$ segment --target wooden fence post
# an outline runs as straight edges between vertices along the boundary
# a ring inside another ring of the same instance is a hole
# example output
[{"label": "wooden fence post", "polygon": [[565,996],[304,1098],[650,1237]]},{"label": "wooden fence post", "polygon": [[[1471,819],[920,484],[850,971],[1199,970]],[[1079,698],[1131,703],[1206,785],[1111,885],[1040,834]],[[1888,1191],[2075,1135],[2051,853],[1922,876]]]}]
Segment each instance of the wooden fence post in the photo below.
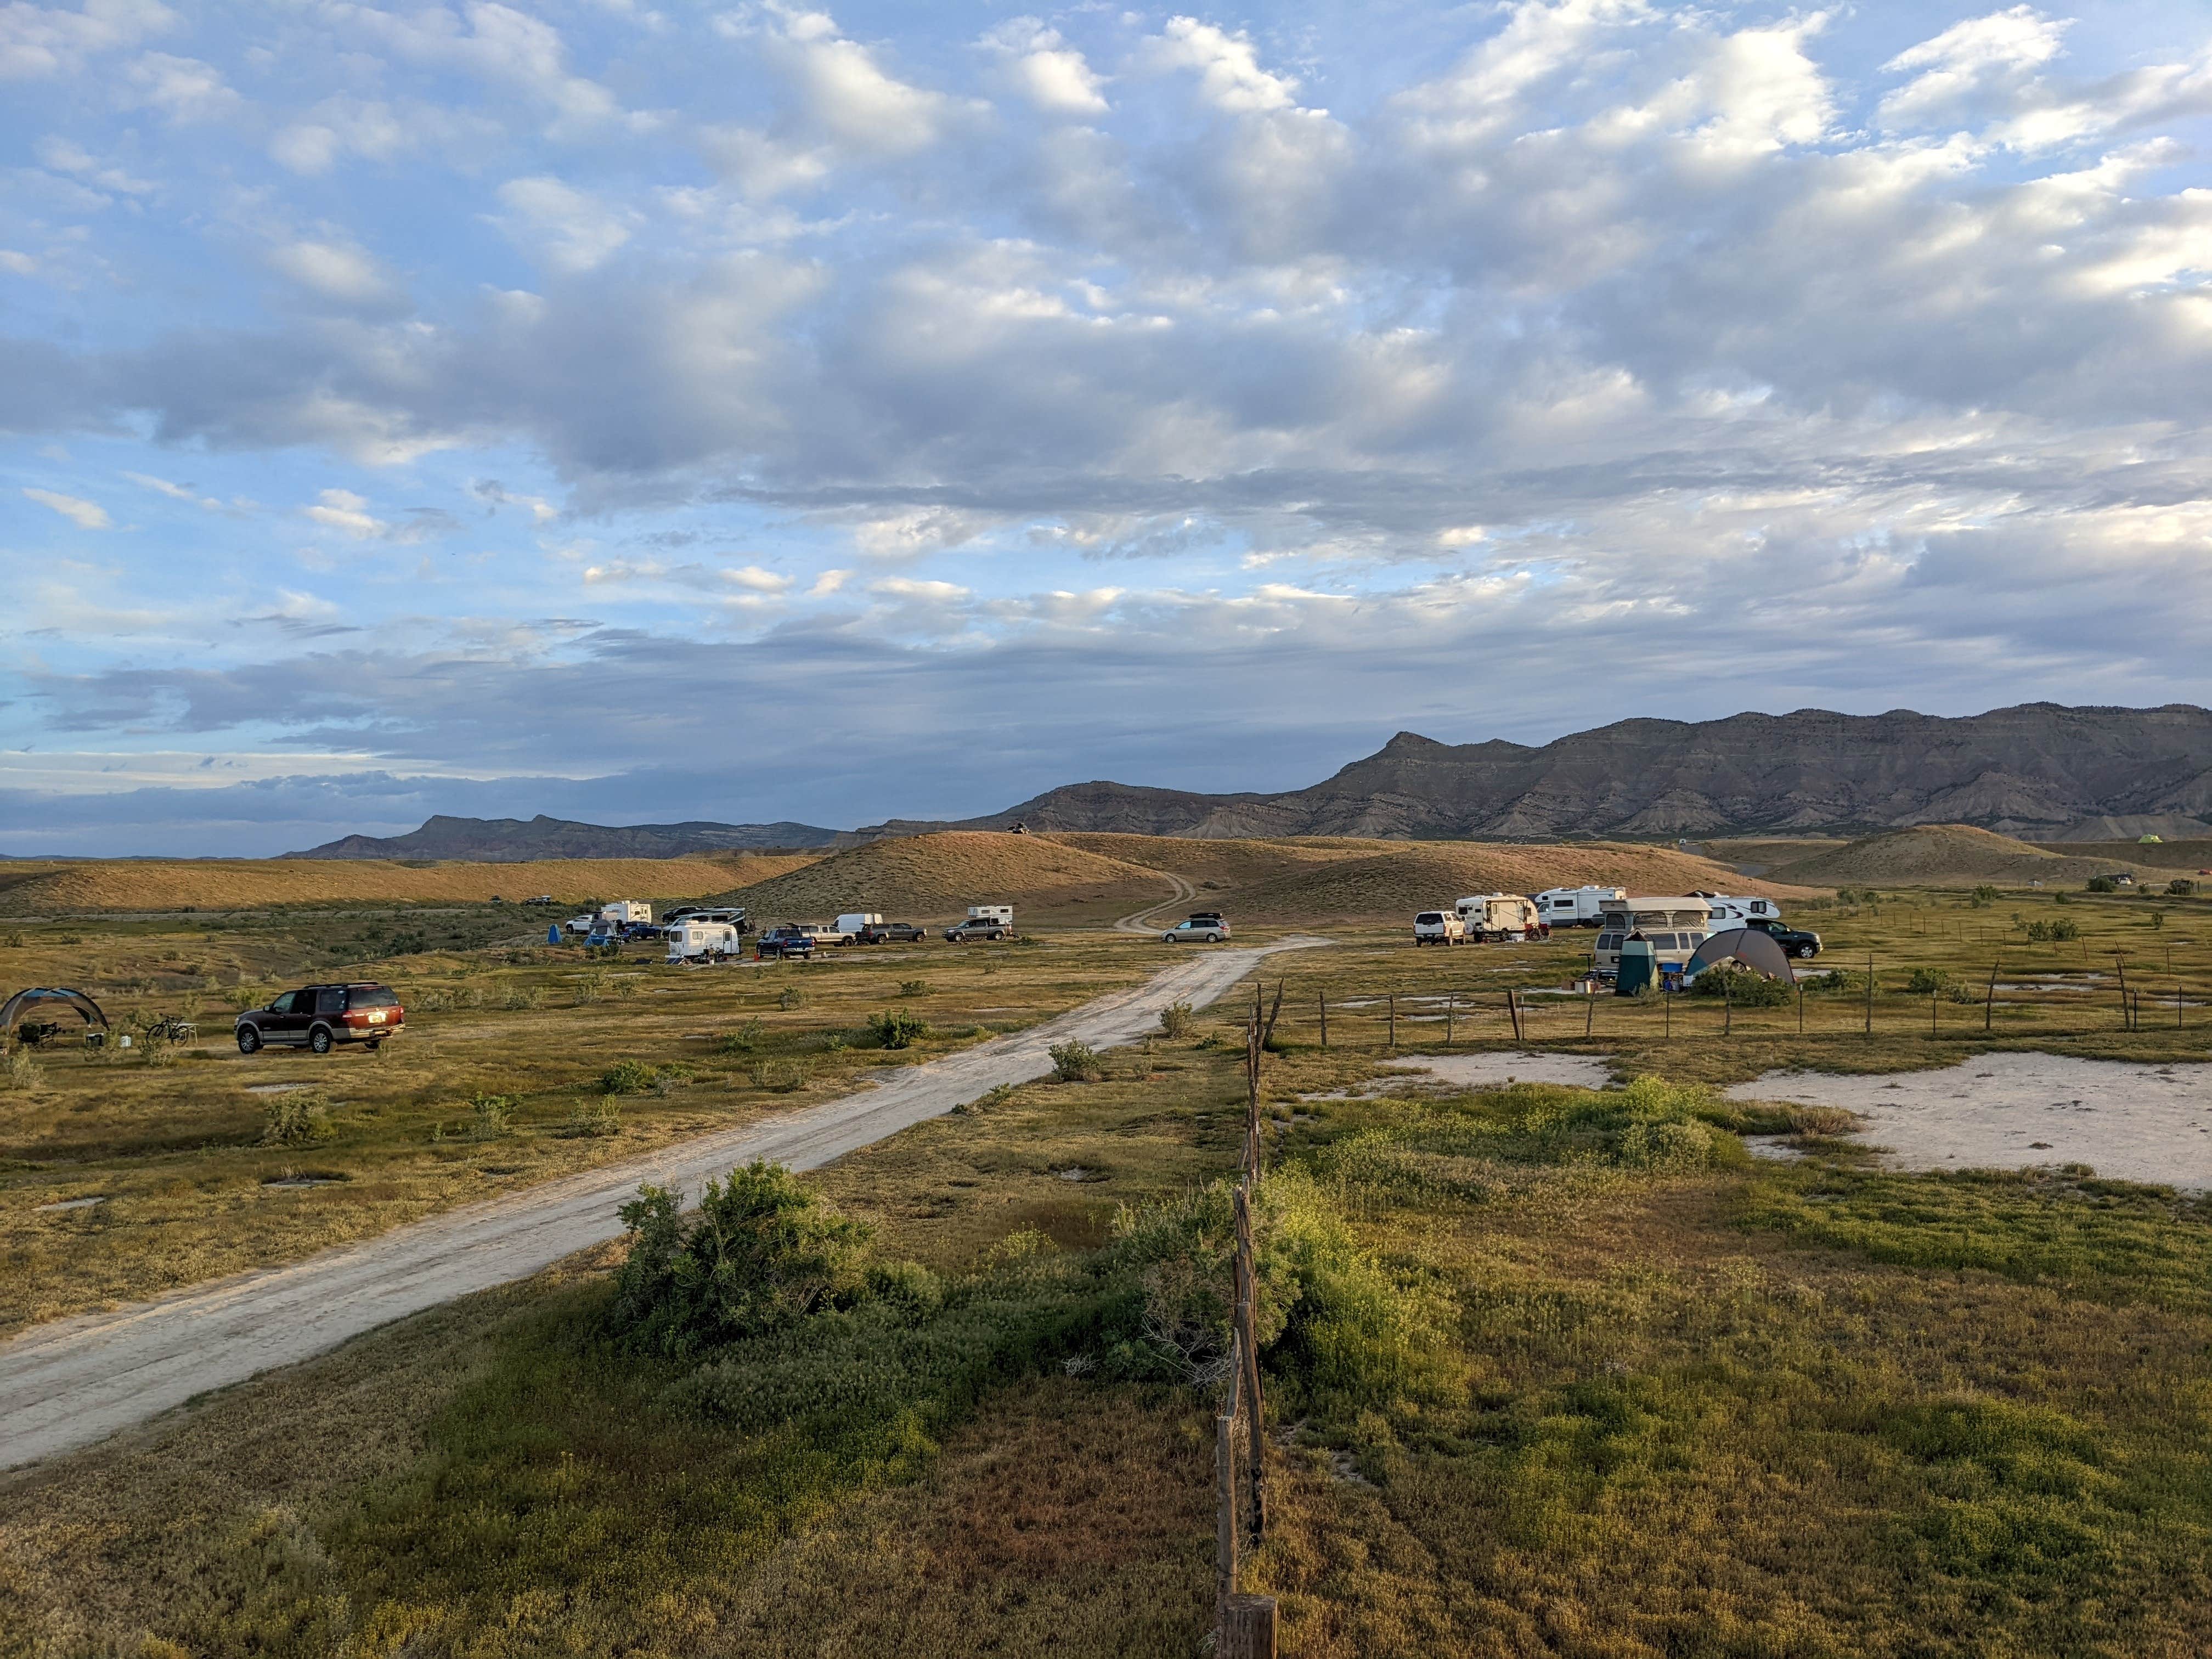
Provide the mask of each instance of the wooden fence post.
[{"label": "wooden fence post", "polygon": [[1596,996],[1594,990],[1586,999],[1585,1037],[1589,1037],[1592,1034],[1594,1024],[1594,1013],[1596,1002]]},{"label": "wooden fence post", "polygon": [[1319,994],[1320,1028],[1320,1041],[1322,1049],[1325,1052],[1328,1048],[1326,993],[1324,988]]},{"label": "wooden fence post", "polygon": [[[1241,1378],[1239,1371],[1240,1357],[1233,1352],[1228,1407],[1217,1416],[1216,1476],[1217,1480],[1217,1629],[1225,1629],[1237,1575],[1237,1551],[1236,1531],[1235,1449],[1235,1401]],[[1232,1334],[1232,1351],[1237,1340]]]},{"label": "wooden fence post", "polygon": [[1264,1540],[1267,1518],[1264,1409],[1255,1331],[1256,1267],[1251,1218],[1245,1189],[1240,1185],[1234,1198],[1239,1293],[1237,1334],[1243,1364],[1242,1386],[1248,1426],[1249,1477],[1251,1492],[1249,1537],[1255,1548]]},{"label": "wooden fence post", "polygon": [[1395,1000],[1395,993],[1388,994],[1389,1007],[1389,1045],[1393,1051],[1397,1045]]},{"label": "wooden fence post", "polygon": [[1455,1037],[1455,993],[1447,993],[1447,1025],[1446,1047],[1453,1046]]},{"label": "wooden fence post", "polygon": [[1801,978],[1796,981],[1796,997],[1797,1031],[1802,1036],[1804,1030],[1804,984]]},{"label": "wooden fence post", "polygon": [[1986,1034],[1992,1030],[1994,995],[1998,970],[1997,963],[1993,963],[1985,1000],[1985,1010],[1984,1030]]},{"label": "wooden fence post", "polygon": [[1871,952],[1869,957],[1865,1004],[1865,1019],[1864,1034],[1870,1038],[1872,1028],[1872,1017],[1874,1004],[1875,959]]},{"label": "wooden fence post", "polygon": [[1238,1595],[1229,1598],[1217,1647],[1218,1659],[1277,1659],[1277,1601],[1272,1596]]},{"label": "wooden fence post", "polygon": [[1516,991],[1509,987],[1506,992],[1507,1007],[1516,1042],[1525,1041],[1520,1009]]},{"label": "wooden fence post", "polygon": [[2124,1018],[2124,1030],[2133,1030],[2133,1022],[2130,1017],[2127,984],[2125,980],[2124,955],[2115,951],[2115,963],[2118,977],[2118,991]]},{"label": "wooden fence post", "polygon": [[1728,1036],[1732,1031],[1732,984],[1725,978],[1723,983],[1724,1012],[1724,1024],[1723,1035]]}]

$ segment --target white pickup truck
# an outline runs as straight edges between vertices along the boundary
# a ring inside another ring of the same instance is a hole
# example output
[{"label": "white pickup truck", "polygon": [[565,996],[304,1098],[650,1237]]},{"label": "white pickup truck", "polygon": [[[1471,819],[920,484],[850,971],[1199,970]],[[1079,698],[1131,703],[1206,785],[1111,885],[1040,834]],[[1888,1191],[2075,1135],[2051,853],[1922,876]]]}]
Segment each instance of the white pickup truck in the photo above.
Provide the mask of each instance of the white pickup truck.
[{"label": "white pickup truck", "polygon": [[1416,914],[1413,924],[1413,938],[1416,945],[1441,945],[1449,946],[1465,943],[1467,936],[1466,924],[1455,911],[1428,910]]}]

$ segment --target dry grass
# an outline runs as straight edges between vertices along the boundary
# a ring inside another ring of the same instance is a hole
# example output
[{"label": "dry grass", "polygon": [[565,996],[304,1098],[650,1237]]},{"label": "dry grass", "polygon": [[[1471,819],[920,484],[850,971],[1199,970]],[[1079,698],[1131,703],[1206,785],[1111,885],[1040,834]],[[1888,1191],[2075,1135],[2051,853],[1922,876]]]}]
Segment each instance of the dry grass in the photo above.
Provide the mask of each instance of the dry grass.
[{"label": "dry grass", "polygon": [[1059,920],[1117,914],[1146,902],[1170,896],[1172,890],[1153,870],[1039,836],[991,832],[958,831],[883,840],[836,854],[807,867],[746,888],[737,896],[763,920],[823,919],[848,911],[876,911],[893,919],[930,920],[963,913],[972,903],[1012,902],[1020,921],[1024,912],[1046,913]]},{"label": "dry grass", "polygon": [[811,862],[815,855],[728,854],[665,860],[587,860],[507,863],[446,862],[422,866],[381,860],[99,860],[12,869],[0,895],[9,914],[20,915],[90,911],[173,911],[190,906],[203,910],[328,903],[484,902],[499,894],[512,901],[549,893],[566,905],[596,897],[679,896],[719,890],[764,879]]},{"label": "dry grass", "polygon": [[2117,859],[2105,854],[2077,855],[1960,824],[1926,825],[1870,837],[1771,869],[1771,877],[1814,888],[1863,884],[1967,885],[1981,882],[2019,887],[2038,879],[2048,885],[2080,884],[2094,876],[2139,866],[2132,858]]}]

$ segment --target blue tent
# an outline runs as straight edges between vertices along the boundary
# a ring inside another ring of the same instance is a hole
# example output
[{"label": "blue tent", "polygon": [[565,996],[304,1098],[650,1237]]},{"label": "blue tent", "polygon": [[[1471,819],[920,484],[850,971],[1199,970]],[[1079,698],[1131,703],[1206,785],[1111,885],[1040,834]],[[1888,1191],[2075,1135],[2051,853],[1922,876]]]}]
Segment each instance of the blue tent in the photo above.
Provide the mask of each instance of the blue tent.
[{"label": "blue tent", "polygon": [[548,927],[547,944],[557,945],[562,943],[562,933],[559,926],[556,924]]}]

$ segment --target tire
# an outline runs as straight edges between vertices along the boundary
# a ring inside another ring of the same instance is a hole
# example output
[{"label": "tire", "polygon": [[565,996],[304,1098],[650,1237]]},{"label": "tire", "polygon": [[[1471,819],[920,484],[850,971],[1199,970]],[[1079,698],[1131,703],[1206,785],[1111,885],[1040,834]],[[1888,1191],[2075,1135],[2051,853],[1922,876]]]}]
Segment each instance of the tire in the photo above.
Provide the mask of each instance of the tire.
[{"label": "tire", "polygon": [[370,1040],[364,1045],[367,1051],[371,1054],[378,1053],[380,1048],[380,1040]]},{"label": "tire", "polygon": [[310,1032],[307,1047],[316,1054],[326,1054],[331,1052],[333,1042],[332,1035],[327,1027],[317,1026]]},{"label": "tire", "polygon": [[1809,945],[1800,945],[1795,948],[1793,954],[1800,959],[1809,959],[1815,955],[1815,947]]},{"label": "tire", "polygon": [[238,1048],[242,1054],[252,1054],[263,1046],[262,1040],[257,1029],[250,1025],[240,1025],[236,1031],[236,1038]]}]

